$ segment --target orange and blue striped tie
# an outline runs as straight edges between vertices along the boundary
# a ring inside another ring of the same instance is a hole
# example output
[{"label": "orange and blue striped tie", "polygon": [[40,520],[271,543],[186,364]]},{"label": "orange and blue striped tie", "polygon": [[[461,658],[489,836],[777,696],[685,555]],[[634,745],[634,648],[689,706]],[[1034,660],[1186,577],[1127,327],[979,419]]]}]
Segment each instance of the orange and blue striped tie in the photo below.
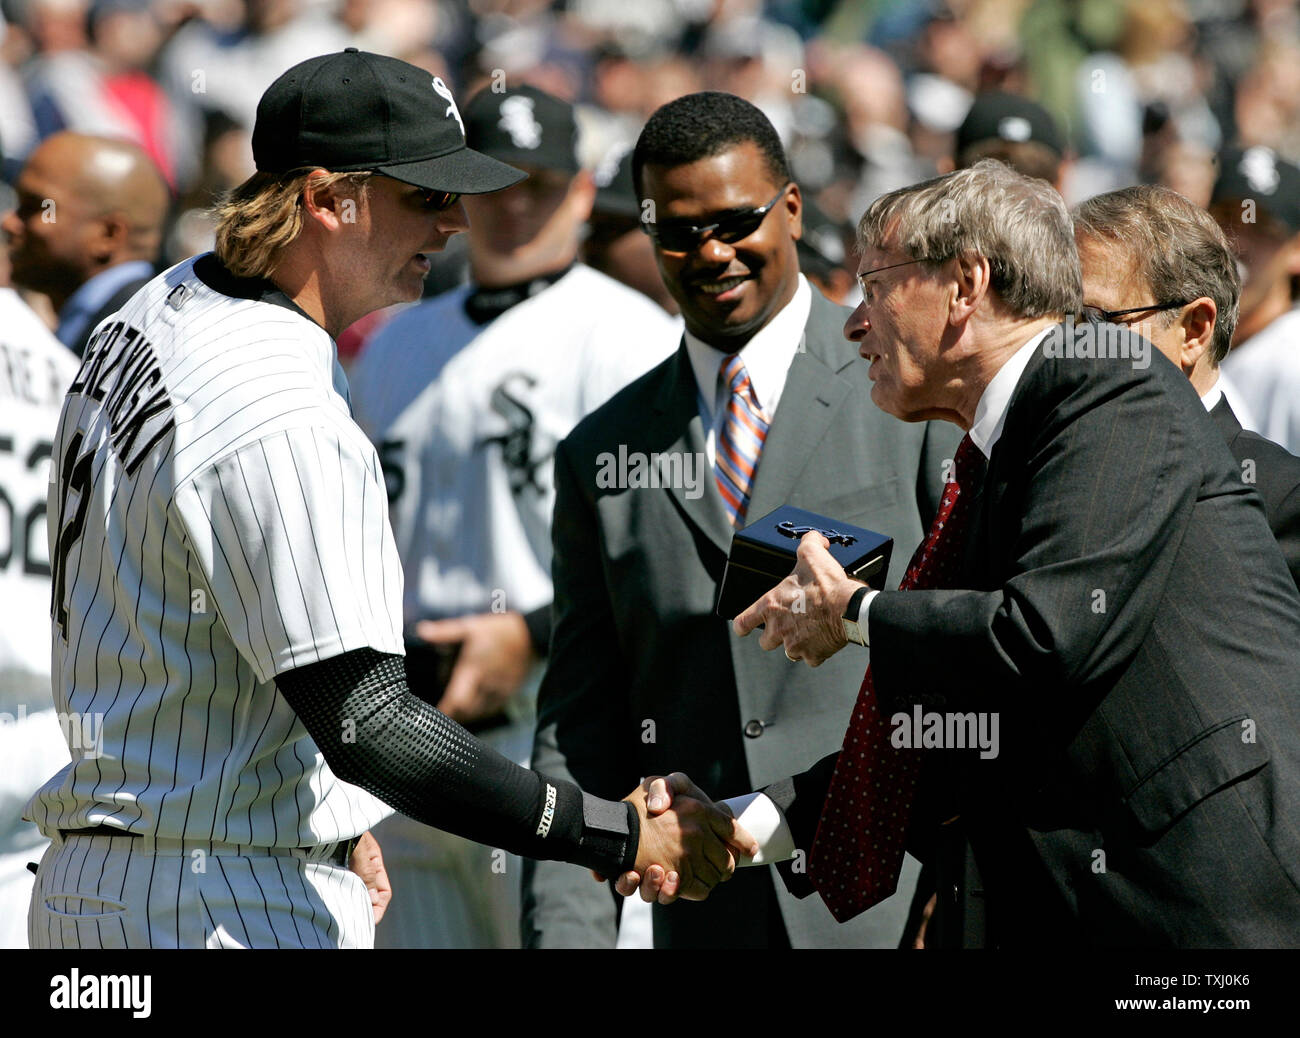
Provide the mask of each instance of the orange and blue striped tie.
[{"label": "orange and blue striped tie", "polygon": [[723,501],[733,525],[738,527],[743,525],[757,466],[771,420],[758,403],[748,374],[738,353],[724,358],[719,375],[730,391],[726,419],[717,445],[716,458],[716,478]]}]

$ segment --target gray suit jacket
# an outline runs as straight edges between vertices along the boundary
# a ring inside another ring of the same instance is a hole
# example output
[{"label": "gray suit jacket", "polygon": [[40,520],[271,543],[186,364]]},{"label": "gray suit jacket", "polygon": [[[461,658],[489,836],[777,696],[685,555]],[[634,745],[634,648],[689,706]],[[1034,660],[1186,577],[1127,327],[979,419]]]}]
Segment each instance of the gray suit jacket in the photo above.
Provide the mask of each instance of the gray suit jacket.
[{"label": "gray suit jacket", "polygon": [[[684,770],[713,798],[741,795],[839,747],[867,661],[865,652],[852,647],[815,671],[759,649],[757,636],[739,640],[712,610],[732,535],[707,459],[693,373],[684,347],[580,423],[556,451],[554,539],[554,630],[548,668],[540,690],[533,766],[542,772],[572,778],[592,793],[621,798],[645,775]],[[814,293],[803,351],[796,354],[767,438],[747,513],[756,519],[785,502],[889,534],[897,540],[889,579],[896,581],[935,508],[944,468],[960,433],[951,426],[902,423],[871,404],[865,363],[841,334],[846,312]],[[893,945],[901,932],[908,891],[853,925],[838,927],[820,901],[799,901],[773,885],[769,870],[750,868],[717,889],[708,901],[655,908],[656,945],[678,947],[761,947],[788,938],[794,946]],[[614,896],[573,865],[542,862],[525,867],[523,937],[527,946],[612,946],[617,920]],[[622,449],[626,456],[676,454],[698,459],[694,487],[612,487],[597,476]]]}]

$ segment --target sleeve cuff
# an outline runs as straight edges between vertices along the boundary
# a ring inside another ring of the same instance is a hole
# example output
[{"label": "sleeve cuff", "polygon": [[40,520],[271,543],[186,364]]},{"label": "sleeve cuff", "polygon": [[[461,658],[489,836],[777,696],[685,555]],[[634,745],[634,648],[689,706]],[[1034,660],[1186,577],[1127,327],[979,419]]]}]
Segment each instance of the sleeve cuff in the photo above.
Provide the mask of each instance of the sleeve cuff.
[{"label": "sleeve cuff", "polygon": [[792,858],[795,851],[794,839],[783,814],[773,801],[760,791],[721,801],[731,809],[739,824],[751,834],[759,844],[759,853],[752,859],[741,856],[738,860],[738,866],[763,865]]},{"label": "sleeve cuff", "polygon": [[880,592],[873,589],[866,594],[860,603],[857,620],[859,630],[864,641],[864,647],[869,647],[870,641],[868,622],[868,616],[871,603]]}]

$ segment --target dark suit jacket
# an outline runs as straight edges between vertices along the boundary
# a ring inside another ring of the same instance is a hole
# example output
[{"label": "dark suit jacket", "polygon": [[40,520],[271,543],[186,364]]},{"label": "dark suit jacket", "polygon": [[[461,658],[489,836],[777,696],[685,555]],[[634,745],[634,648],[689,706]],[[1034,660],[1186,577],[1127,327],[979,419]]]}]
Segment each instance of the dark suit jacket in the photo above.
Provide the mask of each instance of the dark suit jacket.
[{"label": "dark suit jacket", "polygon": [[1281,446],[1253,432],[1245,431],[1224,397],[1209,413],[1226,440],[1244,478],[1249,475],[1262,499],[1269,524],[1282,551],[1296,585],[1300,589],[1300,459]]},{"label": "dark suit jacket", "polygon": [[[713,797],[737,796],[838,747],[867,661],[861,650],[846,651],[816,671],[760,649],[757,636],[739,640],[712,610],[733,533],[707,460],[693,372],[684,345],[678,352],[582,421],[556,451],[554,539],[554,629],[550,656],[538,699],[538,726],[532,765],[540,771],[574,779],[593,794],[621,798],[644,776],[681,769]],[[765,444],[747,514],[755,519],[785,502],[892,535],[897,541],[892,570],[895,581],[933,511],[944,465],[958,438],[951,426],[908,425],[884,414],[870,402],[866,364],[841,334],[846,312],[813,292],[804,351],[796,353]],[[775,886],[769,869],[748,868],[717,889],[707,901],[655,909],[656,944],[674,947],[764,946],[787,938],[795,946],[896,942],[907,904],[894,905],[887,935],[872,916],[840,928],[820,902],[800,902]],[[525,865],[523,939],[530,946],[611,946],[615,937],[616,907],[610,892],[570,865],[546,862]],[[697,488],[598,487],[601,455],[675,453],[698,457]]]},{"label": "dark suit jacket", "polygon": [[124,285],[108,299],[104,305],[88,320],[79,336],[78,341],[70,347],[80,356],[84,355],[86,345],[99,323],[122,308],[129,299],[151,280],[151,276],[133,280]]},{"label": "dark suit jacket", "polygon": [[[1300,600],[1261,506],[1185,377],[1157,353],[1145,372],[1121,360],[1052,359],[1037,351],[1019,381],[975,507],[964,558],[966,590],[885,592],[872,602],[868,623],[876,685],[887,713],[923,700],[929,710],[998,712],[1001,753],[992,761],[954,750],[931,750],[910,836],[923,857],[939,820],[957,813],[983,879],[991,945],[1296,946],[1300,936]],[[823,803],[832,759],[771,789],[805,846]],[[808,893],[807,877],[785,871],[791,890]]]}]

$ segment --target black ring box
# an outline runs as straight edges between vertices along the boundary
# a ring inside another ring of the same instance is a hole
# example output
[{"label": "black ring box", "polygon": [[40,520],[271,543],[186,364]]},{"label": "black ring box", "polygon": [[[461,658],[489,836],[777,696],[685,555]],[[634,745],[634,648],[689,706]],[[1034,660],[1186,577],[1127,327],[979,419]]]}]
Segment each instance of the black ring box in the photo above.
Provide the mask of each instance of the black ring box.
[{"label": "black ring box", "polygon": [[786,578],[795,569],[797,549],[802,536],[810,530],[818,530],[831,542],[828,551],[843,567],[847,575],[877,590],[883,590],[893,545],[891,537],[785,504],[735,532],[717,598],[716,613],[729,621]]}]

